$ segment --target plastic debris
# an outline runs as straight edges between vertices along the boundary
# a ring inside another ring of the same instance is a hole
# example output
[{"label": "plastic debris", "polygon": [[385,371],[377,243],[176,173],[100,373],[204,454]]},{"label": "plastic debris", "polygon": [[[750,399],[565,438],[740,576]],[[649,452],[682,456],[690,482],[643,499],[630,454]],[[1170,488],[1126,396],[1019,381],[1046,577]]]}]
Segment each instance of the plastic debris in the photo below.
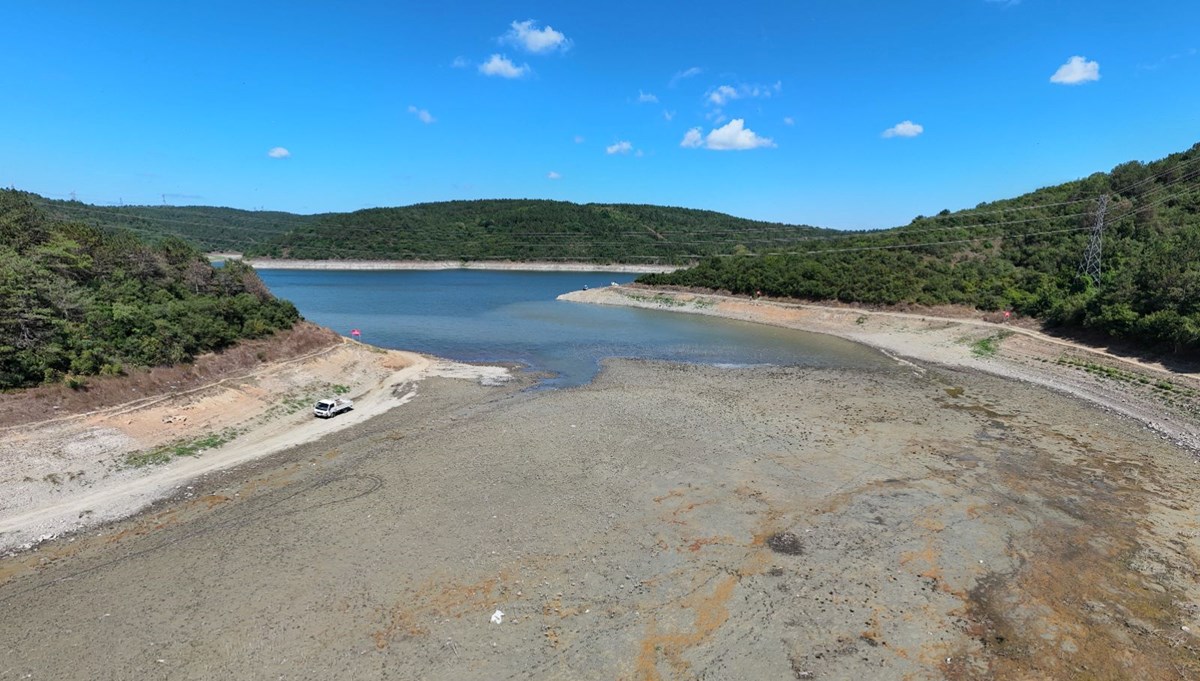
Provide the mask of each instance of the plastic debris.
[{"label": "plastic debris", "polygon": [[492,624],[501,624],[503,619],[504,614],[501,610],[497,609],[492,615],[490,620]]}]

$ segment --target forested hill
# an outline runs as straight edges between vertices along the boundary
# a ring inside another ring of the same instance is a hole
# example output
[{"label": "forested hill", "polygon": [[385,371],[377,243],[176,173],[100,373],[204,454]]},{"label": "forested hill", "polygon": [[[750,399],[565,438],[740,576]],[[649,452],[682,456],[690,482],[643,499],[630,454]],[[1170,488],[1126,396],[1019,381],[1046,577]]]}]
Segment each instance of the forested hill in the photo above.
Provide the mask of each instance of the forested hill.
[{"label": "forested hill", "polygon": [[186,361],[197,354],[227,346],[240,338],[257,337],[291,326],[300,318],[293,304],[274,298],[251,268],[236,261],[215,269],[198,249],[177,237],[165,237],[150,245],[130,232],[103,230],[86,224],[54,220],[37,205],[36,196],[0,189],[0,389],[62,380],[77,387],[87,375],[122,372],[124,367],[170,364]]},{"label": "forested hill", "polygon": [[311,259],[516,260],[646,263],[690,263],[709,255],[758,250],[782,244],[793,244],[836,231],[742,219],[711,211],[631,204],[581,204],[543,200],[486,200],[442,202],[311,216],[197,206],[99,206],[35,197],[51,216],[104,228],[121,227],[145,236],[179,236],[206,250],[242,252],[248,256]]},{"label": "forested hill", "polygon": [[265,244],[261,243],[247,250],[247,255],[309,259],[330,258],[357,259],[431,259],[620,262],[630,263],[691,262],[705,256],[798,241],[810,236],[835,233],[831,230],[746,220],[710,211],[643,205],[617,204],[581,204],[543,200],[479,200],[419,204],[405,207],[368,209],[346,214],[326,214]]},{"label": "forested hill", "polygon": [[301,215],[275,211],[251,211],[220,207],[200,206],[98,206],[75,201],[59,201],[30,194],[32,199],[51,219],[81,223],[101,228],[123,228],[145,238],[176,236],[184,239],[207,251],[225,251],[242,252],[314,220],[316,216]]},{"label": "forested hill", "polygon": [[[690,269],[669,274],[644,276],[638,281],[651,284],[692,286],[806,299],[882,304],[963,304],[987,310],[1009,309],[1061,326],[1086,329],[1176,351],[1200,352],[1200,143],[1189,150],[1149,164],[1131,162],[1081,180],[1042,189],[1018,198],[979,205],[974,209],[915,219],[910,225],[892,230],[847,234],[810,242],[801,248],[764,249],[752,255],[710,258]],[[1093,226],[1097,224],[1103,196],[1108,196],[1103,218],[1102,267],[1098,283],[1081,271]]]}]

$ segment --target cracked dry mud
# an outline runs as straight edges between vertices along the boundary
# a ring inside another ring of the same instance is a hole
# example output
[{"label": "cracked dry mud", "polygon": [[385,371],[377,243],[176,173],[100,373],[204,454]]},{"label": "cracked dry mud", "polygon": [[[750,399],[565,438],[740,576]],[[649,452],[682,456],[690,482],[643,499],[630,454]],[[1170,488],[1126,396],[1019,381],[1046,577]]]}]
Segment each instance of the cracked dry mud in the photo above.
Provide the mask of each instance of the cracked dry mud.
[{"label": "cracked dry mud", "polygon": [[[1197,493],[1200,471],[1196,458],[1133,423],[1045,389],[957,370],[730,369],[614,360],[591,386],[559,392],[522,392],[429,378],[418,400],[336,435],[204,480],[190,498],[179,497],[121,523],[0,562],[0,678],[39,678],[830,679],[1172,679],[1200,677]],[[505,613],[502,625],[488,622],[497,608]]]}]

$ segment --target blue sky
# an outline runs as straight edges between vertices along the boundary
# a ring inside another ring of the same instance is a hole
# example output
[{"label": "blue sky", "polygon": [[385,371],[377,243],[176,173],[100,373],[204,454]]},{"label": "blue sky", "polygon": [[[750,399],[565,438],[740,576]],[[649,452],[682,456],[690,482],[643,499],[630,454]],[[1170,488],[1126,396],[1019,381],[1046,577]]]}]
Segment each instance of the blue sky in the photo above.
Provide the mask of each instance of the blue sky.
[{"label": "blue sky", "polygon": [[1107,0],[823,0],[723,3],[606,3],[212,2],[21,2],[7,3],[0,31],[0,185],[89,202],[199,204],[314,212],[469,198],[544,198],[588,202],[637,202],[711,209],[746,217],[841,228],[875,228],[905,224],[918,214],[963,208],[1109,169],[1129,159],[1152,160],[1200,142],[1200,2],[1148,0],[1134,4]]}]

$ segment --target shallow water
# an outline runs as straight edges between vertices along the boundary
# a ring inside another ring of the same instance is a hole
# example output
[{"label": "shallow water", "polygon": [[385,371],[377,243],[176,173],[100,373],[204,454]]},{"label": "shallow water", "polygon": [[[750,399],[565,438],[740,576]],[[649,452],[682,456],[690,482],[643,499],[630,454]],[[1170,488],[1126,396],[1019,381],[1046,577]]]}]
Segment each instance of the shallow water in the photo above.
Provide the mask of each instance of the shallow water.
[{"label": "shallow water", "polygon": [[432,271],[343,271],[261,270],[260,275],[275,294],[293,301],[305,318],[349,336],[352,329],[360,329],[363,341],[384,347],[416,351],[468,362],[516,362],[554,375],[542,384],[545,388],[586,384],[598,372],[601,360],[610,357],[643,358],[735,366],[768,364],[832,367],[877,367],[888,363],[882,355],[868,348],[833,337],[697,315],[556,301],[556,296],[572,290],[632,281],[636,274],[454,270]]}]

